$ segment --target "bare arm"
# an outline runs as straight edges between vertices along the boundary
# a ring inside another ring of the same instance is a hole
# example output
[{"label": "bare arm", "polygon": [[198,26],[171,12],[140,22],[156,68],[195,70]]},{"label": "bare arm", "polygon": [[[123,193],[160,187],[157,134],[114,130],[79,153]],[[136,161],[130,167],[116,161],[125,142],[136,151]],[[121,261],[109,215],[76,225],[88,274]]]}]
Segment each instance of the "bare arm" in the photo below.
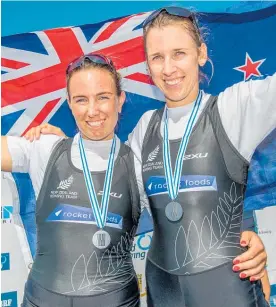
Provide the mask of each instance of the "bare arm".
[{"label": "bare arm", "polygon": [[265,297],[266,300],[269,304],[270,297],[271,287],[270,289],[270,284],[267,271],[265,269],[265,274],[261,279],[263,290]]},{"label": "bare arm", "polygon": [[7,138],[6,136],[1,136],[1,155],[1,167],[2,171],[11,172],[12,170],[12,161],[10,153],[8,149]]}]

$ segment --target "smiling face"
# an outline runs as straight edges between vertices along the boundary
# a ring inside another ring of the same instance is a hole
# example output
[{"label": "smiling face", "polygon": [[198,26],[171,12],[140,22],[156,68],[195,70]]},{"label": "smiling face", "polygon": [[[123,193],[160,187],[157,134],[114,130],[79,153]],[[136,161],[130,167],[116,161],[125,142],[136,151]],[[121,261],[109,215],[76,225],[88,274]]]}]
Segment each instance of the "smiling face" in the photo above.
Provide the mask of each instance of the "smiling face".
[{"label": "smiling face", "polygon": [[69,105],[83,138],[93,140],[105,140],[112,139],[114,135],[114,130],[118,120],[118,113],[120,113],[125,99],[125,93],[123,92],[118,96],[114,78],[110,72],[105,69],[91,67],[74,72],[71,77],[68,85]]},{"label": "smiling face", "polygon": [[203,42],[199,48],[187,29],[180,23],[175,23],[160,27],[153,27],[148,30],[146,36],[145,47],[147,55],[147,60],[152,79],[157,87],[164,93],[167,105],[170,107],[180,106],[194,101],[197,96],[199,88],[199,65],[202,66],[206,63],[207,57],[207,51],[206,46]]}]

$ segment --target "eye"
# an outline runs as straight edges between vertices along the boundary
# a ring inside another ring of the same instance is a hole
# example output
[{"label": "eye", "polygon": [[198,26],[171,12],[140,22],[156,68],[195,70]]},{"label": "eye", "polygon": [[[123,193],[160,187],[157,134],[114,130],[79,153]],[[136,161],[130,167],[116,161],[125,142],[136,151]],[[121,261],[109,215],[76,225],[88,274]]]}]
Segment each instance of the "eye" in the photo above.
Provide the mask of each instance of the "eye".
[{"label": "eye", "polygon": [[152,61],[157,61],[162,59],[162,56],[161,55],[157,55],[152,57]]},{"label": "eye", "polygon": [[176,51],[175,54],[176,57],[180,57],[186,54],[184,53],[186,52],[180,51]]},{"label": "eye", "polygon": [[99,96],[99,98],[97,99],[102,100],[107,100],[111,98],[108,96]]},{"label": "eye", "polygon": [[79,98],[75,100],[77,102],[75,103],[83,104],[87,101],[86,100],[85,98]]}]

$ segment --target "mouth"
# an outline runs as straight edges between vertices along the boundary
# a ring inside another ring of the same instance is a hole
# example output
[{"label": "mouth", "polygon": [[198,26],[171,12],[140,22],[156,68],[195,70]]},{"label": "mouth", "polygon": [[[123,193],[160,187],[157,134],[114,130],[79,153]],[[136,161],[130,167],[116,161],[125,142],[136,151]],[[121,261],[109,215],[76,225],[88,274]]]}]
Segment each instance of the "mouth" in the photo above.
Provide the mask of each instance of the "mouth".
[{"label": "mouth", "polygon": [[181,78],[177,78],[169,80],[164,80],[164,83],[169,86],[175,86],[180,84],[184,79],[184,77],[179,77]]},{"label": "mouth", "polygon": [[87,125],[93,128],[97,128],[103,126],[103,124],[105,120],[99,120],[95,121],[86,121]]}]

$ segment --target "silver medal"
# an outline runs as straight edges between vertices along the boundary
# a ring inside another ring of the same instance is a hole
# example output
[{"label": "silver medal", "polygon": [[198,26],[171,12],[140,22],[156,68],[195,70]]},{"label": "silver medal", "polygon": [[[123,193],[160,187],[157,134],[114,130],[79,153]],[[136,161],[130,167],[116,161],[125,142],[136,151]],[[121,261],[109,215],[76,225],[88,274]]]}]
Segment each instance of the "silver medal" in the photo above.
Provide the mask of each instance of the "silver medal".
[{"label": "silver medal", "polygon": [[182,218],[183,214],[183,210],[181,205],[177,202],[176,202],[173,201],[168,204],[167,205],[165,209],[165,214],[169,221],[175,222],[180,220]]},{"label": "silver medal", "polygon": [[93,236],[92,241],[94,245],[95,246],[99,249],[103,249],[110,245],[110,241],[111,243],[111,238],[108,232],[107,232],[103,230],[98,230]]},{"label": "silver medal", "polygon": [[165,210],[165,214],[169,221],[175,222],[181,219],[183,214],[183,210],[180,204],[172,200],[177,198],[179,191],[184,157],[191,133],[195,123],[201,102],[202,98],[202,91],[199,91],[187,124],[183,135],[177,155],[175,163],[175,169],[173,174],[173,171],[171,162],[170,145],[169,139],[168,120],[168,109],[166,105],[164,112],[164,124],[163,131],[164,135],[163,146],[163,156],[164,168],[165,174],[169,197],[172,201],[166,206]]}]

